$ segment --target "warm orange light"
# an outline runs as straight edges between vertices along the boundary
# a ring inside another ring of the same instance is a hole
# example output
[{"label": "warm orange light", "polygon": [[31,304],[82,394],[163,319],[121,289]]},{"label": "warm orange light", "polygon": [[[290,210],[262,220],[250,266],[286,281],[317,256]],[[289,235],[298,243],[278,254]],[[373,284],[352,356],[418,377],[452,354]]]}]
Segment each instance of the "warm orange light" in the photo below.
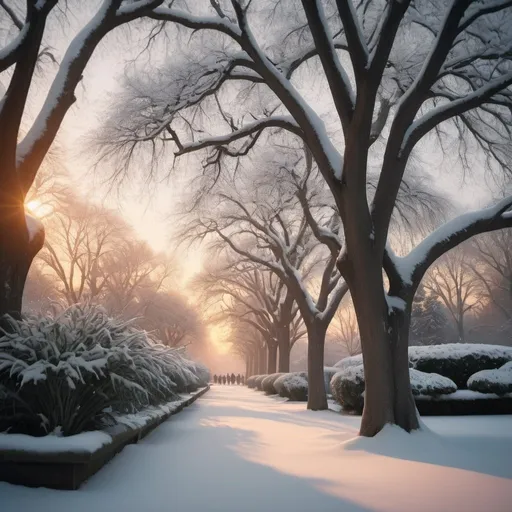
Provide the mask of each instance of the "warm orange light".
[{"label": "warm orange light", "polygon": [[33,215],[39,218],[43,218],[47,216],[53,212],[53,207],[47,204],[45,204],[38,200],[36,199],[30,201],[25,205],[28,211]]}]

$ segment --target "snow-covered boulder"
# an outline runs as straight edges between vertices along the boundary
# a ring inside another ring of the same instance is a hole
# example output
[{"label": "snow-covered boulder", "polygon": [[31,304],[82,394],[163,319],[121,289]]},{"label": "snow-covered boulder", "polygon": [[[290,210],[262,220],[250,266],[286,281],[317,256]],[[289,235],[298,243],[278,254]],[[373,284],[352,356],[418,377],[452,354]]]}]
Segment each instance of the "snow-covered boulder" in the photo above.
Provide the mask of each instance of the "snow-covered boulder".
[{"label": "snow-covered boulder", "polygon": [[257,379],[258,375],[253,375],[253,376],[248,377],[246,383],[248,387],[248,388],[252,389],[255,388],[256,384],[256,377]]},{"label": "snow-covered boulder", "polygon": [[274,383],[276,379],[283,375],[286,375],[283,373],[276,373],[266,376],[262,381],[262,389],[265,393],[269,395],[273,395],[277,394],[277,392],[274,387]]},{"label": "snow-covered boulder", "polygon": [[456,384],[448,378],[436,373],[426,373],[410,368],[410,381],[413,395],[436,396],[453,393],[458,390]]},{"label": "snow-covered boulder", "polygon": [[333,397],[344,409],[361,413],[364,404],[363,395],[365,387],[363,365],[357,366],[348,366],[334,375],[331,380],[330,385]]},{"label": "snow-covered boulder", "polygon": [[255,378],[255,388],[260,391],[262,391],[262,386],[263,380],[269,375],[263,374],[265,375],[260,375]]},{"label": "snow-covered boulder", "polygon": [[333,376],[340,371],[340,369],[335,367],[324,367],[324,376],[325,390],[327,394],[332,394],[332,392],[330,388],[330,383]]},{"label": "snow-covered boulder", "polygon": [[294,401],[307,401],[308,395],[308,387],[307,372],[297,372],[295,373],[291,373],[285,374],[277,378],[274,382],[274,388],[279,395],[290,399]]},{"label": "snow-covered boulder", "polygon": [[468,379],[467,386],[469,390],[485,393],[493,393],[497,395],[503,395],[508,393],[512,393],[512,362],[506,363],[498,369],[490,370],[482,370],[473,375]]},{"label": "snow-covered boulder", "polygon": [[489,370],[499,368],[506,363],[512,360],[512,347],[494,345],[453,343],[441,345],[410,347],[409,352],[410,365],[417,370],[428,373],[437,373],[451,379],[461,389],[465,389],[469,377],[482,370]]}]

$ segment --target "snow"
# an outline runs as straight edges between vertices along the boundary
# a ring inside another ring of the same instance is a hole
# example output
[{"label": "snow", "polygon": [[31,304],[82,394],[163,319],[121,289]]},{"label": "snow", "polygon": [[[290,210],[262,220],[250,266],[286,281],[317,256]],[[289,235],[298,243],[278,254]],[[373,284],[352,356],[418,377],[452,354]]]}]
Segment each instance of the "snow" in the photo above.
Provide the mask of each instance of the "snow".
[{"label": "snow", "polygon": [[1,512],[37,511],[46,512],[88,512],[92,510],[120,512],[162,512],[168,510],[188,512],[218,511],[229,512],[297,512],[313,510],[320,512],[508,512],[512,499],[512,461],[512,416],[460,417],[429,417],[424,420],[427,429],[410,435],[394,427],[387,427],[374,439],[356,439],[361,417],[338,414],[331,411],[307,411],[304,404],[279,401],[243,387],[215,386],[202,399],[164,423],[139,443],[128,446],[106,466],[75,492],[25,488],[0,482]]},{"label": "snow", "polygon": [[496,399],[504,397],[508,398],[512,398],[512,393],[506,394],[501,396],[491,393],[482,393],[474,391],[467,389],[458,390],[453,393],[448,394],[440,395],[434,397],[426,395],[419,395],[415,396],[415,399],[426,400],[463,400]]},{"label": "snow", "polygon": [[54,433],[41,437],[37,437],[24,434],[13,434],[0,432],[0,450],[19,450],[40,453],[59,453],[71,451],[81,453],[91,453],[105,445],[110,444],[112,440],[111,433],[118,432],[121,427],[138,428],[143,427],[151,421],[174,411],[184,402],[189,399],[192,394],[182,394],[181,399],[157,406],[150,406],[134,414],[114,415],[118,424],[108,428],[104,431],[90,431],[70,436],[61,436]]},{"label": "snow", "polygon": [[387,300],[389,314],[391,314],[392,313],[394,309],[401,310],[405,310],[406,304],[406,303],[402,298],[395,296],[391,296],[386,294],[386,302]]},{"label": "snow", "polygon": [[25,214],[25,218],[30,241],[34,240],[39,233],[44,232],[44,226],[42,222],[38,219],[28,214]]},{"label": "snow", "polygon": [[492,219],[497,215],[505,208],[510,207],[512,200],[510,196],[490,207],[479,210],[466,213],[459,216],[447,222],[434,231],[421,242],[404,257],[393,256],[393,261],[400,275],[405,283],[412,283],[412,278],[415,268],[423,262],[433,247],[445,241],[454,235],[465,231],[476,222]]},{"label": "snow", "polygon": [[415,396],[418,395],[428,394],[433,395],[449,394],[457,391],[457,387],[453,381],[448,378],[436,373],[427,373],[410,368],[410,379],[412,391]]},{"label": "snow", "polygon": [[65,437],[52,434],[41,437],[36,437],[23,434],[12,434],[0,433],[0,450],[12,450],[27,451],[39,453],[60,453],[65,452],[92,453],[103,446],[112,443],[112,438],[108,433],[100,431],[91,431]]}]

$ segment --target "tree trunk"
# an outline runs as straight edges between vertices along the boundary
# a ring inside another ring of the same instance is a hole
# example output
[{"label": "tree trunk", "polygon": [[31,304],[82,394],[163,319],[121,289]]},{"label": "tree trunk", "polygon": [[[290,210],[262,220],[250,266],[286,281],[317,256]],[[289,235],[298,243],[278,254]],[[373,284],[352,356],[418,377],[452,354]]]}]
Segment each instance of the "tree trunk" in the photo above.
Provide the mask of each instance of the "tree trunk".
[{"label": "tree trunk", "polygon": [[288,373],[290,370],[290,331],[289,326],[278,328],[278,344],[279,352],[278,367],[278,371],[282,373]]},{"label": "tree trunk", "polygon": [[269,345],[268,344],[267,350],[268,348],[268,354],[267,373],[270,374],[276,373],[277,367],[277,351],[278,347],[277,343],[273,343]]},{"label": "tree trunk", "polygon": [[389,323],[391,327],[391,339],[394,386],[394,414],[396,424],[408,432],[419,428],[418,414],[410,385],[409,359],[408,355],[409,337],[412,306],[412,296],[404,310],[396,310],[391,316]]},{"label": "tree trunk", "polygon": [[356,247],[350,260],[339,262],[340,270],[347,281],[351,294],[359,326],[365,378],[365,401],[360,430],[360,435],[369,436],[374,436],[388,423],[395,423],[394,408],[394,387],[392,354],[388,332],[388,309],[386,301],[380,260],[372,253],[371,244],[367,240],[356,239],[355,243]]},{"label": "tree trunk", "polygon": [[391,313],[386,302],[380,263],[360,252],[350,265],[350,271],[346,273],[359,325],[365,378],[365,388],[364,407],[361,424],[360,435],[372,437],[377,434],[387,424],[397,424],[408,432],[419,427],[417,412],[410,388],[408,354],[408,343],[412,298],[408,302],[405,310],[394,309]]},{"label": "tree trunk", "polygon": [[[42,229],[30,240],[23,205],[21,198],[16,201],[10,194],[11,191],[4,189],[0,194],[0,318],[5,315],[9,315],[17,319],[21,318],[23,292],[28,272],[33,259],[44,243],[44,233]],[[8,322],[3,321],[2,326],[8,326]]]},{"label": "tree trunk", "polygon": [[262,375],[266,374],[267,368],[267,357],[266,359],[267,352],[266,345],[262,345],[258,350],[258,369],[257,373],[258,375]]},{"label": "tree trunk", "polygon": [[251,371],[252,369],[252,355],[248,354],[247,354],[245,358],[245,377],[246,379],[252,375]]},{"label": "tree trunk", "polygon": [[324,380],[324,349],[327,326],[315,320],[314,319],[308,326],[308,401],[307,408],[311,410],[323,410],[327,409],[327,399]]}]

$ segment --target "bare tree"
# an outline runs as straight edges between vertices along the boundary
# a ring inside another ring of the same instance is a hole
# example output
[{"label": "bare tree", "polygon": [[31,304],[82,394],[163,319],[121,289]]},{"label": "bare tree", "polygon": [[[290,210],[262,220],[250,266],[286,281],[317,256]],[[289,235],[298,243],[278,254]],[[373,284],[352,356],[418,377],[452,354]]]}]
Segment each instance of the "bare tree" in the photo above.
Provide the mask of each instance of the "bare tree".
[{"label": "bare tree", "polygon": [[468,313],[475,311],[481,303],[478,294],[478,281],[469,264],[469,257],[462,247],[458,247],[440,259],[438,263],[430,269],[425,282],[425,289],[445,305],[455,325],[459,342],[465,342],[465,332],[464,321]]},{"label": "bare tree", "polygon": [[80,202],[77,198],[73,198],[47,219],[46,224],[50,233],[38,258],[51,270],[61,286],[61,292],[68,304],[72,304],[86,300],[93,300],[103,292],[108,278],[104,267],[109,257],[124,239],[128,230],[123,221],[107,210]]},{"label": "bare tree", "polygon": [[502,316],[506,322],[512,320],[512,233],[508,230],[501,230],[474,238],[474,247],[476,251],[476,257],[471,263],[471,269],[480,282],[480,293],[485,301],[489,302]]},{"label": "bare tree", "polygon": [[348,356],[356,355],[361,353],[361,348],[359,332],[356,315],[351,301],[341,305],[338,309],[335,316],[335,322],[333,322],[334,338],[335,342],[341,344]]},{"label": "bare tree", "polygon": [[0,79],[8,84],[0,102],[0,125],[3,129],[0,144],[0,175],[2,184],[0,194],[0,315],[7,313],[16,316],[20,315],[24,283],[33,258],[42,247],[44,240],[44,227],[30,216],[26,217],[24,207],[25,198],[35,179],[42,163],[53,142],[66,114],[76,100],[74,92],[83,75],[86,66],[99,43],[110,31],[133,20],[146,16],[153,9],[162,4],[164,0],[104,0],[89,22],[85,24],[70,43],[61,61],[42,108],[25,136],[21,138],[20,130],[36,68],[40,58],[44,56],[55,59],[44,43],[52,25],[51,16],[62,10],[63,0],[3,0],[0,4],[0,17],[2,22],[9,25],[7,34],[12,34],[0,48]]},{"label": "bare tree", "polygon": [[[411,152],[426,137],[433,148],[437,140],[442,149],[453,133],[457,139],[461,164],[467,165],[469,151],[484,151],[487,165],[494,170],[509,169],[512,81],[510,46],[512,38],[512,10],[510,1],[455,0],[449,3],[429,0],[384,1],[380,0],[347,1],[291,0],[270,3],[236,0],[221,2],[191,2],[189,12],[171,6],[158,8],[150,15],[159,22],[184,26],[198,37],[204,32],[213,43],[199,47],[195,59],[178,62],[171,73],[145,74],[142,84],[150,84],[149,91],[132,79],[118,111],[105,128],[103,139],[112,142],[109,150],[128,157],[140,143],[173,145],[176,157],[202,150],[206,154],[205,165],[219,172],[222,159],[242,156],[278,130],[284,130],[305,141],[333,196],[343,223],[344,243],[337,267],[349,286],[358,319],[364,359],[366,390],[361,435],[373,436],[388,423],[397,424],[408,431],[420,428],[410,387],[407,350],[412,298],[426,270],[443,254],[474,235],[512,226],[511,196],[486,209],[462,215],[440,227],[403,258],[395,257],[388,242],[389,224]],[[301,88],[300,73],[308,63],[314,66],[321,97],[328,98],[329,108],[324,117],[308,101],[308,87]],[[370,203],[367,194],[367,178],[370,168],[377,169],[379,179]],[[217,101],[220,107],[212,125],[197,113]],[[248,84],[245,101],[232,102],[232,93],[240,83]],[[272,93],[263,108],[255,108],[249,94],[265,97],[265,90]],[[227,130],[219,134],[222,119]],[[131,115],[123,115],[123,104]],[[215,48],[213,33],[220,43]],[[158,98],[150,91],[160,91]]]}]

